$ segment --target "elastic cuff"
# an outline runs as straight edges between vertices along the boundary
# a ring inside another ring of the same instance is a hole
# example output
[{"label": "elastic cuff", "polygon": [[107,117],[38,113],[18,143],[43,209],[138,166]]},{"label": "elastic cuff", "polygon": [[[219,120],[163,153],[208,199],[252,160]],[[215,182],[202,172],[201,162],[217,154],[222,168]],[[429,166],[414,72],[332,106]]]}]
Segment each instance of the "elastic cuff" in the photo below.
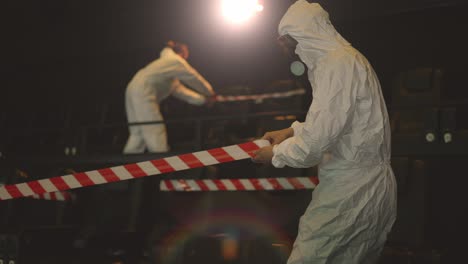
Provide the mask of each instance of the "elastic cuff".
[{"label": "elastic cuff", "polygon": [[278,145],[274,145],[273,148],[273,155],[274,153],[272,160],[272,165],[277,168],[282,168],[286,165],[285,164],[284,162],[280,160],[279,155],[277,155],[277,151]]},{"label": "elastic cuff", "polygon": [[294,132],[294,136],[297,136],[301,134],[301,130],[303,126],[303,123],[299,122],[300,121],[296,121],[292,123],[291,128],[293,128]]}]

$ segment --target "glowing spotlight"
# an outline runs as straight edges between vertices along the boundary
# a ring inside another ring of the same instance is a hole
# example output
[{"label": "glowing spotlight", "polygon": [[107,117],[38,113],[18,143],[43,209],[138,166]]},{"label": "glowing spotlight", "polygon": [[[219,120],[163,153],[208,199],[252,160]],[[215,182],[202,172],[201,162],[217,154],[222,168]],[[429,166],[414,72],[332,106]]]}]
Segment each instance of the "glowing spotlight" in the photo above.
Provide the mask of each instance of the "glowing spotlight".
[{"label": "glowing spotlight", "polygon": [[257,2],[259,0],[222,0],[222,11],[225,18],[234,23],[241,23],[246,21],[255,14],[263,10],[263,6]]}]

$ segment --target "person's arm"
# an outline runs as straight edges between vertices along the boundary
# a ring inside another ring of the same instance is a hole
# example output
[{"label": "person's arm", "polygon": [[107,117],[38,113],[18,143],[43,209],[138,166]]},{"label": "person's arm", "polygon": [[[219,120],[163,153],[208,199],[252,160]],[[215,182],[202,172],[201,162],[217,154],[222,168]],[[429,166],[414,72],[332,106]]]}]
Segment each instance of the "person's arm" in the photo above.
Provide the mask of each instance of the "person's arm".
[{"label": "person's arm", "polygon": [[293,135],[299,136],[302,131],[303,125],[304,127],[304,122],[295,121],[291,126],[291,127],[293,130],[293,132],[294,130]]},{"label": "person's arm", "polygon": [[357,87],[354,87],[354,80],[353,64],[342,63],[321,73],[322,81],[317,84],[321,87],[313,87],[317,89],[314,95],[314,99],[307,115],[306,120],[303,124],[296,124],[294,136],[273,147],[273,153],[272,164],[276,167],[282,167],[287,166],[301,168],[315,166],[321,162],[323,154],[335,144],[347,126],[354,109],[356,97],[356,91]]},{"label": "person's arm", "polygon": [[173,96],[188,103],[195,105],[202,105],[206,103],[206,97],[184,86],[179,80],[175,79],[172,83],[173,89]]},{"label": "person's arm", "polygon": [[213,89],[210,83],[202,76],[191,66],[184,60],[180,59],[175,73],[175,77],[177,78],[186,85],[191,88],[203,95],[208,96],[212,96],[215,94]]}]

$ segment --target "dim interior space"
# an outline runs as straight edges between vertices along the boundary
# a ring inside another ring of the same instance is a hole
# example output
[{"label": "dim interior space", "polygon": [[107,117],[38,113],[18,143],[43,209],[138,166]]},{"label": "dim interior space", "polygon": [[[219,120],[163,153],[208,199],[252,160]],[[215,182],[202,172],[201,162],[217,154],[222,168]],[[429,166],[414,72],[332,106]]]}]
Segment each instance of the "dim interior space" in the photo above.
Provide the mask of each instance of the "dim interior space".
[{"label": "dim interior space", "polygon": [[17,264],[99,264],[312,264],[316,263],[437,264],[466,263],[467,205],[468,121],[467,49],[468,5],[464,0],[406,0],[382,1],[360,0],[282,0],[176,0],[24,1],[3,2],[1,19],[0,66],[3,83],[0,92],[0,263]]}]

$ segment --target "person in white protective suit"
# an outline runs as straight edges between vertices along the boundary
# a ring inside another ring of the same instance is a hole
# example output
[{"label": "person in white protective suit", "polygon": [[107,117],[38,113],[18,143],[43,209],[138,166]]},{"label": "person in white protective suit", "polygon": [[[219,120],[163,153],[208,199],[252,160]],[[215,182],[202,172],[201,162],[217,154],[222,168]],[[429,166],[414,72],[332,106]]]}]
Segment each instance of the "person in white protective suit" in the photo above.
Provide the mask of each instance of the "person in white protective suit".
[{"label": "person in white protective suit", "polygon": [[[187,45],[180,43],[169,41],[167,46],[160,52],[160,57],[138,71],[128,85],[126,91],[126,110],[128,123],[156,121],[164,120],[159,107],[160,102],[169,96],[172,95],[191,104],[198,105],[209,104],[213,102],[214,92],[212,87],[186,60],[190,54]],[[123,151],[125,153],[143,153],[146,149],[150,152],[165,152],[169,151],[169,147],[167,139],[166,128],[165,124],[154,124],[152,125],[136,125],[129,127],[129,137]],[[192,89],[187,88],[186,85]]]},{"label": "person in white protective suit", "polygon": [[298,234],[287,264],[331,264],[376,263],[396,217],[396,183],[390,164],[390,133],[388,115],[377,76],[366,58],[350,45],[335,29],[331,23],[327,12],[318,4],[300,0],[288,8],[279,25],[279,33],[282,39],[289,39],[286,44],[295,42],[295,52],[308,68],[308,77],[313,89],[313,100],[304,123],[294,122],[290,128],[266,133],[263,138],[269,140],[272,146],[262,148],[254,153],[253,162],[270,163],[279,168],[286,166],[298,168],[306,168],[318,165],[320,182],[313,192],[312,200],[299,222]]}]

